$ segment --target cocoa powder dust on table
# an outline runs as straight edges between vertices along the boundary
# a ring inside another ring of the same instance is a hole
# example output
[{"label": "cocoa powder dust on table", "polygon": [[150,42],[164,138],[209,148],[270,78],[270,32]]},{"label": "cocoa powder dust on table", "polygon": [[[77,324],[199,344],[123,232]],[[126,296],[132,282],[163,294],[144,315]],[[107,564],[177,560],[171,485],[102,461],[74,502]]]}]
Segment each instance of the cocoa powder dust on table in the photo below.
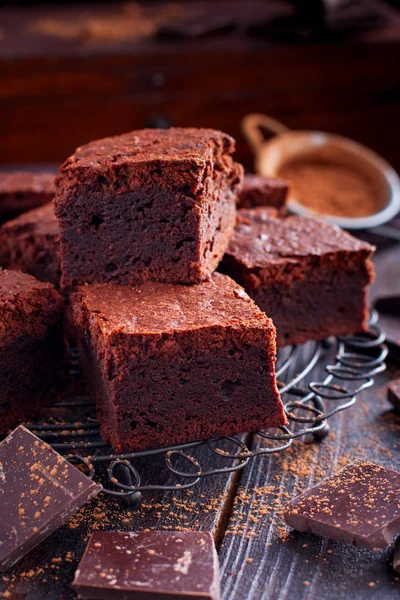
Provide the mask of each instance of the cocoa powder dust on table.
[{"label": "cocoa powder dust on table", "polygon": [[277,175],[290,181],[292,185],[292,197],[301,204],[316,213],[341,217],[351,217],[358,218],[372,215],[382,208],[381,196],[373,179],[367,174],[342,164],[310,158],[291,161],[282,166]]}]

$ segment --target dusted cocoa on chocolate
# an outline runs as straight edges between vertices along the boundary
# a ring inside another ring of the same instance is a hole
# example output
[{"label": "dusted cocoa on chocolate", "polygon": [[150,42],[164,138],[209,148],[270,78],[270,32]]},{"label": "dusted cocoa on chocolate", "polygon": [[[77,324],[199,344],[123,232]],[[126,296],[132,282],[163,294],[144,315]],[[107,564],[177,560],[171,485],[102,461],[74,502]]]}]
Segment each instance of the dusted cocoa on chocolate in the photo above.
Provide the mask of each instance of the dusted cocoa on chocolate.
[{"label": "dusted cocoa on chocolate", "polygon": [[73,585],[80,598],[89,600],[102,599],[113,599],[170,600],[174,599],[189,600],[220,600],[219,564],[213,538],[209,532],[187,531],[143,531],[141,532],[95,532],[91,535],[84,555],[75,574]]},{"label": "dusted cocoa on chocolate", "polygon": [[23,426],[18,426],[0,445],[0,479],[1,485],[0,502],[0,570],[7,570],[64,523],[90,498],[101,491],[101,486],[95,483],[44,442]]},{"label": "dusted cocoa on chocolate", "polygon": [[368,462],[356,461],[307,490],[288,504],[283,511],[286,523],[297,530],[310,532],[350,544],[376,550],[387,547],[395,535],[400,533],[400,473]]}]

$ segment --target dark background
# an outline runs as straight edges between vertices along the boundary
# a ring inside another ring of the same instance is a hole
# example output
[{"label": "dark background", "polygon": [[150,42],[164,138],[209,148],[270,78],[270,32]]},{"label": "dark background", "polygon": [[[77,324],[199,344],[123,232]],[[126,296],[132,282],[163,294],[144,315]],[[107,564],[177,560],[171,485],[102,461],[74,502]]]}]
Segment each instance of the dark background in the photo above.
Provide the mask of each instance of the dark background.
[{"label": "dark background", "polygon": [[62,161],[79,145],[93,139],[147,126],[205,126],[219,128],[233,135],[238,140],[238,159],[251,169],[252,155],[240,131],[241,118],[251,111],[271,114],[292,128],[325,130],[350,136],[374,149],[400,170],[400,155],[398,151],[400,79],[400,13],[397,2],[344,0],[312,1],[259,0],[210,2],[199,0],[192,2],[61,3],[3,2],[0,6],[0,164]]}]

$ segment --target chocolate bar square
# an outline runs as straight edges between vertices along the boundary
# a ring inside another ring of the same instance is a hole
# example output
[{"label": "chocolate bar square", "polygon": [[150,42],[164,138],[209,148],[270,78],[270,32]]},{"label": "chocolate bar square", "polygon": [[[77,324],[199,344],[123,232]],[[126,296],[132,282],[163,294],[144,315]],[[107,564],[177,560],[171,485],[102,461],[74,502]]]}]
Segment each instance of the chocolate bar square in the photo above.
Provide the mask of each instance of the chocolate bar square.
[{"label": "chocolate bar square", "polygon": [[220,590],[218,559],[212,536],[208,533],[191,531],[183,532],[170,531],[166,532],[94,532],[91,536],[84,555],[75,574],[73,585],[80,599],[91,600],[113,600],[147,599],[170,600],[177,598],[184,600],[219,600]]},{"label": "chocolate bar square", "polygon": [[350,544],[375,550],[387,547],[395,535],[400,533],[400,473],[371,463],[357,461],[347,466],[334,475],[325,479],[290,502],[284,509],[284,517],[287,524],[300,531],[307,531]]},{"label": "chocolate bar square", "polygon": [[88,500],[101,491],[101,486],[95,483],[78,469],[24,427],[19,425],[0,445],[0,570],[7,570],[60,526]]}]

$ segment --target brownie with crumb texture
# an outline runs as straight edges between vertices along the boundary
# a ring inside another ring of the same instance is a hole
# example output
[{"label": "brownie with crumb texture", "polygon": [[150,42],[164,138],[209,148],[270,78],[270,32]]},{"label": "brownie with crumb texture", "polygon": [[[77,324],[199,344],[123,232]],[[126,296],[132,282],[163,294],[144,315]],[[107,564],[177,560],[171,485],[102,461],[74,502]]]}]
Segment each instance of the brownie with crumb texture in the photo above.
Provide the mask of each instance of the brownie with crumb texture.
[{"label": "brownie with crumb texture", "polygon": [[0,399],[0,434],[4,434],[15,425],[35,417],[40,409],[41,402],[49,388],[56,382],[59,364],[63,355],[62,333],[63,299],[51,284],[40,282],[30,275],[16,271],[0,270],[0,370],[1,376]]},{"label": "brownie with crumb texture", "polygon": [[334,335],[343,335],[366,331],[368,326],[367,290],[374,276],[374,267],[370,258],[375,248],[359,240],[337,227],[312,218],[294,216],[283,219],[272,217],[267,209],[257,208],[240,210],[235,232],[219,269],[229,275],[242,285],[260,308],[272,319],[277,330],[277,342],[279,346],[321,339]]},{"label": "brownie with crumb texture", "polygon": [[41,281],[49,282],[58,287],[61,275],[59,251],[59,231],[58,222],[55,216],[53,203],[43,206],[23,214],[12,220],[7,222],[0,226],[0,266],[5,268],[22,271],[31,274]]},{"label": "brownie with crumb texture", "polygon": [[252,174],[246,174],[244,178],[242,187],[238,194],[238,208],[254,208],[260,206],[275,207],[281,216],[284,215],[286,208],[286,202],[289,189],[289,185],[287,181],[277,178],[268,178]]},{"label": "brownie with crumb texture", "polygon": [[215,273],[209,281],[191,286],[146,282],[135,287],[110,284],[83,285],[71,298],[75,323],[79,334],[84,363],[95,402],[102,435],[116,452],[161,446],[283,425],[286,421],[275,378],[275,329],[270,319],[258,309],[242,288],[228,277]]},{"label": "brownie with crumb texture", "polygon": [[51,173],[41,172],[16,172],[0,172],[0,223],[16,217],[20,214],[43,205],[53,200],[55,190],[55,175]]},{"label": "brownie with crumb texture", "polygon": [[242,167],[233,161],[234,140],[224,133],[210,129],[172,128],[167,130],[141,130],[92,142],[78,149],[61,167],[55,202],[60,231],[62,271],[62,286],[71,289],[82,283],[106,283],[132,284],[148,280],[177,283],[197,283],[207,279],[216,268],[232,235],[236,218],[236,195],[242,179]]}]

